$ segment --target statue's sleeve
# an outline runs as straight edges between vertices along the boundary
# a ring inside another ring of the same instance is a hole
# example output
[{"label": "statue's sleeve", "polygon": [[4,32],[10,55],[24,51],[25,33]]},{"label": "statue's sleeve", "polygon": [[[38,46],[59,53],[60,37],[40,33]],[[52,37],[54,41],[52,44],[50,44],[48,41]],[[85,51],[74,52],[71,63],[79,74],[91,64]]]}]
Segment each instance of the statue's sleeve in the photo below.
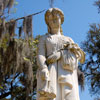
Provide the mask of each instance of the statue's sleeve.
[{"label": "statue's sleeve", "polygon": [[[77,50],[78,57],[81,64],[82,62],[82,65],[85,61],[85,54],[83,50],[78,46],[78,43],[75,47]],[[71,43],[73,43],[75,42],[70,38],[69,39]]]},{"label": "statue's sleeve", "polygon": [[37,57],[37,65],[38,65],[40,69],[46,68],[47,66],[45,62],[46,62],[46,48],[45,44],[46,46],[45,41],[45,37],[43,35],[39,40],[38,46]]},{"label": "statue's sleeve", "polygon": [[70,37],[69,39],[70,43],[74,43],[74,42]]}]

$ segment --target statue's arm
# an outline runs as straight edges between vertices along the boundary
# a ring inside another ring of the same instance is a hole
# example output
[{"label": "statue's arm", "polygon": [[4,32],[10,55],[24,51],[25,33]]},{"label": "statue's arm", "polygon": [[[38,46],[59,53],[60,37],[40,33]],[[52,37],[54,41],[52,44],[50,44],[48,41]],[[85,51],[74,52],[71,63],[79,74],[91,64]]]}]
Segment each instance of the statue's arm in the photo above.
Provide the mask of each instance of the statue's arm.
[{"label": "statue's arm", "polygon": [[75,52],[74,53],[78,58],[78,60],[81,61],[79,62],[83,64],[85,61],[85,54],[83,50],[77,45],[79,44],[74,43],[74,41],[70,38],[69,37],[70,42],[75,45],[71,46],[72,47],[71,50]]},{"label": "statue's arm", "polygon": [[46,61],[46,50],[45,41],[45,37],[41,37],[39,40],[38,46],[37,57],[37,64],[41,70],[45,68],[47,68]]}]

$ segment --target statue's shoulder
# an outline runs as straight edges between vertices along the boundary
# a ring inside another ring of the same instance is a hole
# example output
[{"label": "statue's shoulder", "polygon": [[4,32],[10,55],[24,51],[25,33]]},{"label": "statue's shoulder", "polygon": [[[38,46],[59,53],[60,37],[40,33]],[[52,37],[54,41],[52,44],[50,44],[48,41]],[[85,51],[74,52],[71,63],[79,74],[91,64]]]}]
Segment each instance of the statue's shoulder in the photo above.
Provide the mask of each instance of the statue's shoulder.
[{"label": "statue's shoulder", "polygon": [[72,38],[64,35],[62,35],[62,38],[66,39],[70,39]]},{"label": "statue's shoulder", "polygon": [[71,42],[74,42],[71,37],[66,36],[62,35],[63,39],[67,40]]},{"label": "statue's shoulder", "polygon": [[46,34],[42,35],[41,36],[39,39],[39,41],[45,41],[46,39],[49,35],[47,32]]}]

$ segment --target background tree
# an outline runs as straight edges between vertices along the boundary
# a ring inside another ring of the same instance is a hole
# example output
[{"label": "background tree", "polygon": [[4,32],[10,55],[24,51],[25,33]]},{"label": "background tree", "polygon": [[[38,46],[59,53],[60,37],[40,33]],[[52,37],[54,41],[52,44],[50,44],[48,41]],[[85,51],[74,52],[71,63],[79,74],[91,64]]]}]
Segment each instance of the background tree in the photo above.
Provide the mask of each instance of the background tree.
[{"label": "background tree", "polygon": [[97,24],[92,24],[91,26],[90,24],[90,29],[88,33],[87,32],[87,37],[86,41],[83,42],[82,45],[83,48],[86,53],[87,57],[86,55],[86,61],[84,65],[84,67],[82,67],[84,72],[85,72],[85,74],[88,80],[91,85],[90,86],[90,91],[92,95],[94,95],[99,96],[100,92],[100,24],[96,25]]},{"label": "background tree", "polygon": [[94,6],[95,4],[98,8],[98,13],[100,13],[100,0],[96,0],[98,1],[95,1]]},{"label": "background tree", "polygon": [[[82,45],[83,48],[86,53],[87,57],[85,58],[87,58],[83,68],[82,70],[84,71],[86,76],[88,80],[91,85],[90,86],[90,92],[92,95],[96,95],[96,96],[95,100],[99,100],[100,96],[99,97],[100,91],[100,49],[99,51],[100,47],[100,24],[92,24],[91,26],[90,24],[90,29],[88,33],[87,32],[87,37],[86,41],[83,42]],[[98,8],[98,13],[100,13],[100,0],[99,0],[95,2],[95,4]]]},{"label": "background tree", "polygon": [[[9,96],[10,99],[8,100],[34,100],[34,96],[36,87],[36,71],[37,67],[36,62],[36,58],[37,46],[39,35],[38,37],[34,39],[33,37],[32,28],[32,16],[37,14],[41,13],[41,12],[33,14],[16,19],[14,19],[8,20],[9,14],[11,9],[14,4],[14,0],[0,0],[0,100],[4,100],[8,99],[5,97]],[[23,25],[19,26],[17,25],[19,20],[21,20],[22,24]],[[16,33],[16,29],[18,26],[19,33]]]},{"label": "background tree", "polygon": [[[91,24],[90,27],[89,31],[88,31],[86,40],[82,43],[82,47],[83,49],[86,53],[86,61],[83,67],[81,67],[82,69],[80,70],[83,70],[87,79],[89,85],[90,93],[91,95],[97,97],[93,100],[100,100],[100,24]],[[95,4],[98,8],[98,13],[100,13],[100,0],[97,0],[95,3]]]}]

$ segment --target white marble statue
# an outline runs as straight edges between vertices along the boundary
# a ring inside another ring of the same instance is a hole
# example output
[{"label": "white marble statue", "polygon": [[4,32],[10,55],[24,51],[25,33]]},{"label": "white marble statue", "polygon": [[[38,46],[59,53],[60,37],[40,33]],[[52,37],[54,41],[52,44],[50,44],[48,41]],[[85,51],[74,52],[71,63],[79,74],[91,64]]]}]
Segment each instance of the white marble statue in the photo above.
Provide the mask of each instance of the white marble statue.
[{"label": "white marble statue", "polygon": [[75,44],[73,40],[69,37],[63,35],[62,32],[61,24],[63,23],[64,19],[64,15],[62,11],[60,9],[56,8],[51,8],[45,12],[45,20],[48,27],[48,33],[47,33],[40,38],[38,46],[37,63],[39,67],[37,71],[37,100],[80,100],[79,97],[78,82],[77,69],[78,65],[78,61],[80,61],[82,63],[84,63],[85,58],[85,54],[84,53],[77,44]]}]

